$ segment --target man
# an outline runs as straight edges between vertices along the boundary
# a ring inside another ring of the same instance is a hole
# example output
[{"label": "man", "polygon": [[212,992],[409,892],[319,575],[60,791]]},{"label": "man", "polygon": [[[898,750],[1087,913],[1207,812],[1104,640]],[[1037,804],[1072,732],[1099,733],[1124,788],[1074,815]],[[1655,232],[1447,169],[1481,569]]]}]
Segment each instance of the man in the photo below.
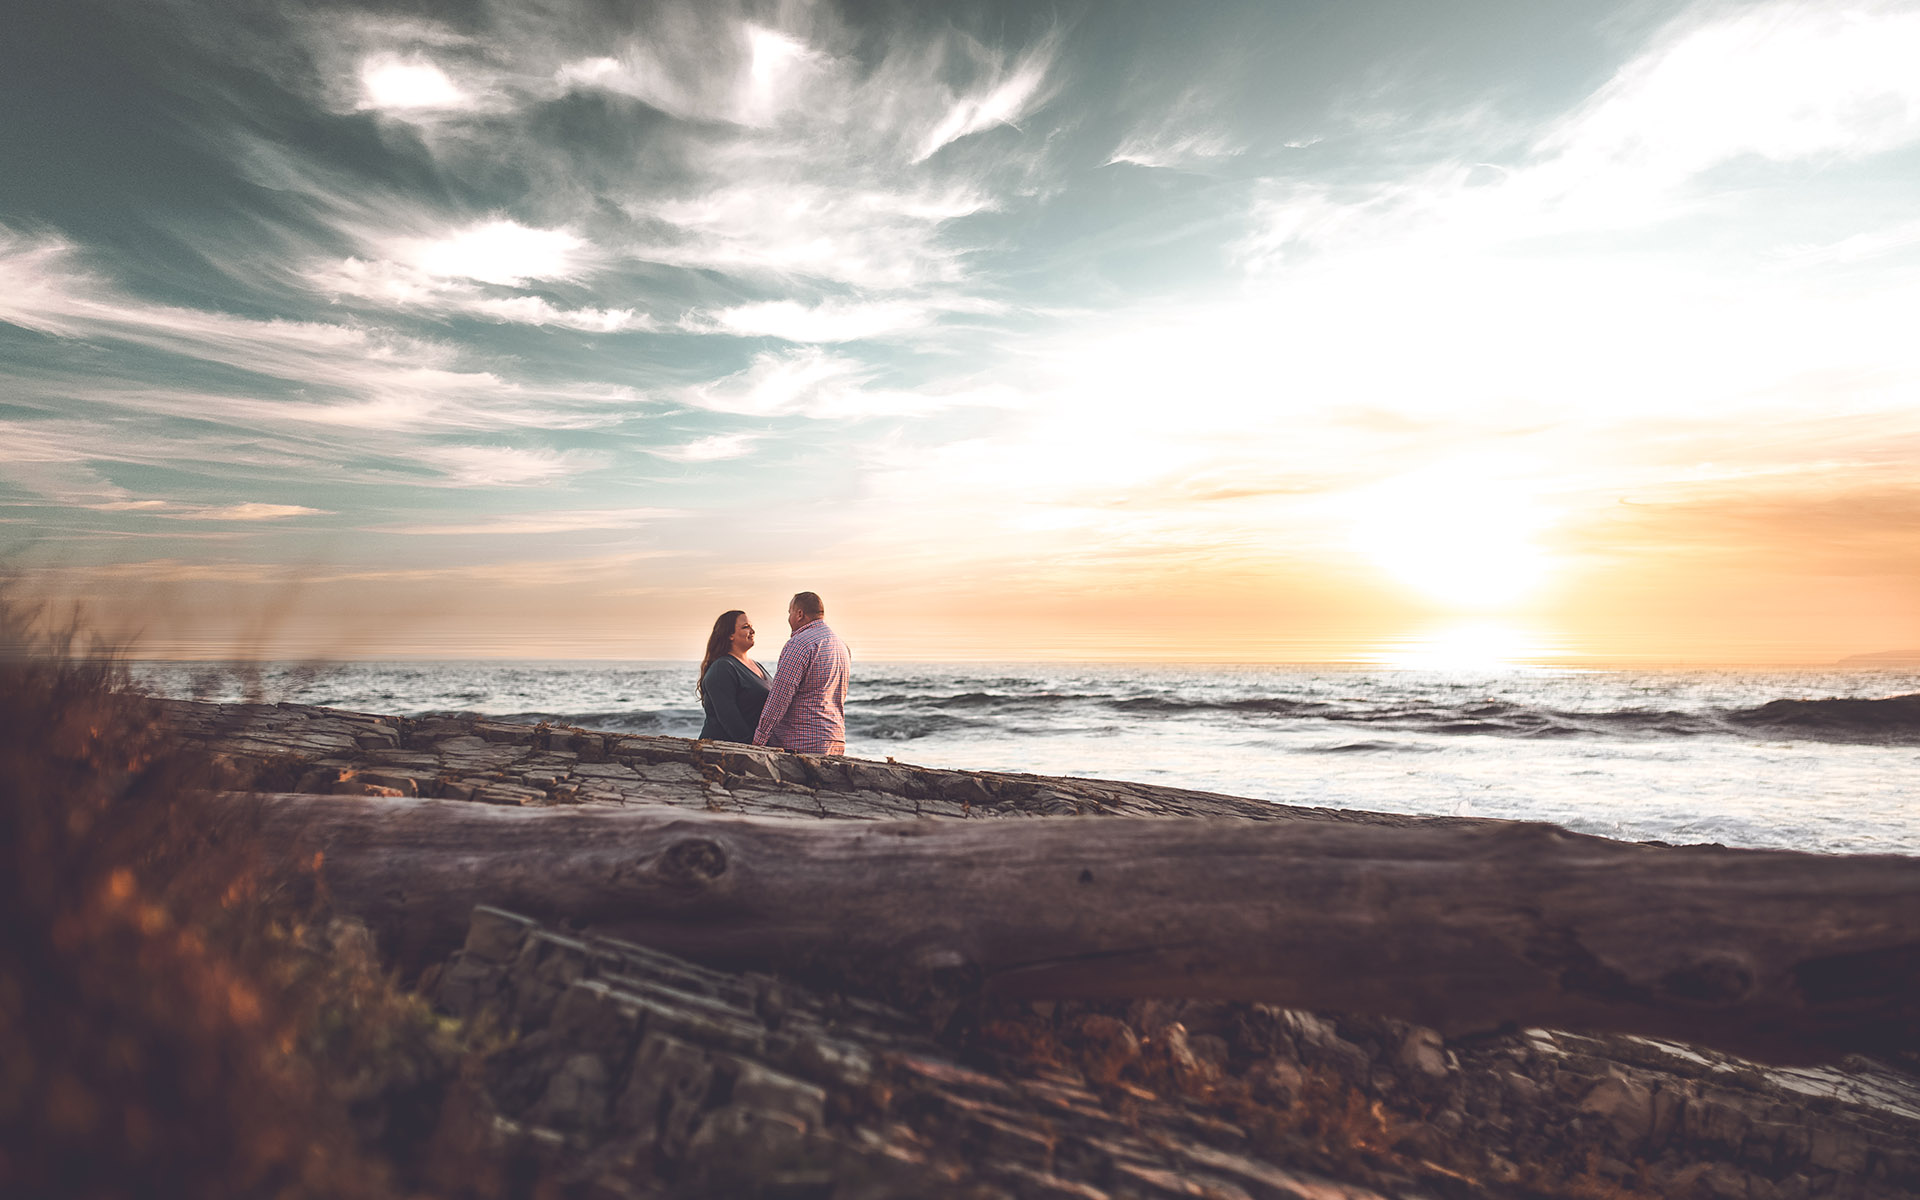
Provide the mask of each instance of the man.
[{"label": "man", "polygon": [[807,754],[845,754],[844,702],[848,684],[850,653],[845,645],[824,622],[824,605],[817,593],[801,592],[792,597],[787,618],[792,634],[780,654],[774,678],[752,742]]}]

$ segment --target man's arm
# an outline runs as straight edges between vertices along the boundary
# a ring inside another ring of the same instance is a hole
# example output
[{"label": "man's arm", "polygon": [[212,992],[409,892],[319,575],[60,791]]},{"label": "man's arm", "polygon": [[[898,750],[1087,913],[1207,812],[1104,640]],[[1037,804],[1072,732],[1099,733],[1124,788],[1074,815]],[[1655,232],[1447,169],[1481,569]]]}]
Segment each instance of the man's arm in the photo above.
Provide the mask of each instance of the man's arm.
[{"label": "man's arm", "polygon": [[767,700],[752,738],[754,745],[768,745],[772,731],[784,716],[791,704],[807,665],[805,649],[795,646],[791,640],[782,649]]}]

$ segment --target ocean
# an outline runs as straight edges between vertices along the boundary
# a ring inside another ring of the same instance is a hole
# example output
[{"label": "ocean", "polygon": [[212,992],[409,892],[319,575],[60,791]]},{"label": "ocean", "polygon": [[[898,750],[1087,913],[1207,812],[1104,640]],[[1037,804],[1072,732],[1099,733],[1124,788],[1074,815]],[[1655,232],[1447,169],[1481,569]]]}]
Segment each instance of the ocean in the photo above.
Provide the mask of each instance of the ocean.
[{"label": "ocean", "polygon": [[[859,663],[847,708],[849,754],[923,765],[1143,781],[1300,805],[1546,821],[1606,837],[1834,852],[1920,854],[1920,671],[1589,671],[1519,668],[1464,672],[1267,666]],[[137,682],[155,694],[212,699],[264,698],[399,715],[466,710],[518,721],[548,720],[596,729],[694,736],[702,723],[689,662],[463,661],[266,665],[246,670],[200,664],[134,663]]]}]

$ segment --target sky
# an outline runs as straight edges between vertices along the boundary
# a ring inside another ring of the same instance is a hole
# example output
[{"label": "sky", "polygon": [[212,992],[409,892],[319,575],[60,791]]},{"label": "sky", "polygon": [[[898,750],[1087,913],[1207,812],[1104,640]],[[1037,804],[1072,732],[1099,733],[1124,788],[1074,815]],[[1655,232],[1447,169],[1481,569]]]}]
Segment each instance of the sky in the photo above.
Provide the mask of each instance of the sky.
[{"label": "sky", "polygon": [[995,4],[477,0],[376,5],[272,0],[24,0],[0,35],[0,561],[27,595],[84,604],[90,620],[155,656],[695,658],[716,613],[743,607],[774,646],[788,595],[813,589],[859,657],[913,659],[1814,664],[1920,648],[1920,3],[1528,0]]}]

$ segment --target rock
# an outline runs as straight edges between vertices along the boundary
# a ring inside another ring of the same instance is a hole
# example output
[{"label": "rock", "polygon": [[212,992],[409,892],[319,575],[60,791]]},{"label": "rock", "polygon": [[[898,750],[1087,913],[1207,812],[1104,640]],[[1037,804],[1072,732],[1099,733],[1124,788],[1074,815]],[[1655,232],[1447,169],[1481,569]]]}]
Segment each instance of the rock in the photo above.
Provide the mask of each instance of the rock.
[{"label": "rock", "polygon": [[549,1079],[545,1091],[526,1116],[527,1122],[567,1132],[593,1132],[604,1124],[609,1097],[609,1071],[602,1058],[592,1053],[576,1053],[567,1056],[560,1067]]},{"label": "rock", "polygon": [[528,918],[488,906],[477,906],[473,911],[463,949],[465,955],[491,963],[511,963],[517,958],[528,936],[539,928],[538,924]]},{"label": "rock", "polygon": [[398,788],[372,782],[356,777],[341,779],[330,787],[331,794],[376,797],[402,797],[408,794]]},{"label": "rock", "polygon": [[[1065,1070],[1009,1064],[992,1074],[958,1063],[902,1013],[855,997],[824,997],[782,980],[753,983],[606,939],[562,937],[496,910],[484,910],[444,977],[483,975],[462,985],[470,995],[492,994],[496,1016],[512,1020],[521,1036],[490,1055],[482,1074],[490,1102],[514,1127],[541,1136],[557,1160],[582,1163],[631,1194],[647,1194],[665,1178],[705,1195],[761,1196],[775,1179],[809,1179],[810,1195],[1075,1197],[1197,1195],[1383,1200],[1383,1193],[1248,1155],[1246,1131],[1232,1123],[1155,1100],[1123,1119]],[[1173,1022],[1162,1030],[1192,1071],[1219,1071],[1209,1056],[1224,1052],[1225,1040]],[[1123,1048],[1135,1035],[1110,1014],[1086,1013],[1073,1020],[1071,1037]],[[539,1001],[557,978],[567,980],[557,1003]]]},{"label": "rock", "polygon": [[1078,1017],[1072,1025],[1072,1036],[1082,1048],[1082,1063],[1088,1077],[1098,1084],[1114,1084],[1141,1058],[1141,1046],[1138,1038],[1126,1023],[1110,1015],[1093,1013]]},{"label": "rock", "polygon": [[535,731],[532,727],[485,722],[475,722],[471,727],[474,734],[489,742],[500,742],[524,745],[532,745],[535,737]]},{"label": "rock", "polygon": [[1421,1027],[1409,1027],[1396,1052],[1396,1060],[1402,1070],[1436,1080],[1446,1078],[1449,1069],[1443,1040],[1437,1031]]},{"label": "rock", "polygon": [[1205,1095],[1220,1081],[1221,1071],[1218,1064],[1194,1052],[1185,1025],[1177,1021],[1166,1025],[1161,1035],[1175,1084],[1183,1093]]},{"label": "rock", "polygon": [[1616,1144],[1629,1149],[1637,1148],[1651,1138],[1654,1126],[1653,1094],[1650,1089],[1638,1083],[1615,1077],[1607,1077],[1595,1084],[1579,1102],[1578,1111],[1595,1115],[1606,1123]]},{"label": "rock", "polygon": [[1301,1094],[1306,1077],[1297,1063],[1288,1059],[1275,1057],[1256,1064],[1248,1073],[1246,1078],[1252,1095],[1261,1102],[1280,1108],[1289,1107]]}]

